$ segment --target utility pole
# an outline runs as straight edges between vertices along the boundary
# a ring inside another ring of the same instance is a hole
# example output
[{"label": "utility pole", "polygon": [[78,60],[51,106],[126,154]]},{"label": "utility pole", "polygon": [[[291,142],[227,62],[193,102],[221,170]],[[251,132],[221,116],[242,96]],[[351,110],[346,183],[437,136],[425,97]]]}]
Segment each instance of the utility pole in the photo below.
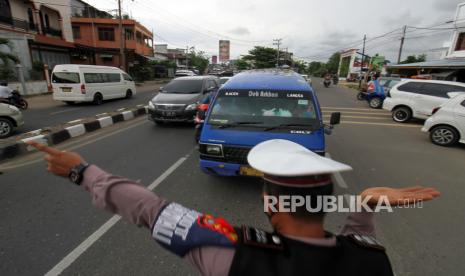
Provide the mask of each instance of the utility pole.
[{"label": "utility pole", "polygon": [[118,12],[119,20],[120,40],[120,68],[125,71],[126,71],[126,66],[124,50],[125,34],[123,27],[123,23],[121,5],[121,1],[123,0],[118,0]]},{"label": "utility pole", "polygon": [[[361,75],[363,72],[364,63],[365,53],[366,37],[366,33],[364,36],[363,43],[362,56],[360,69]],[[362,80],[360,78],[359,83],[359,89],[360,89],[362,84]]]},{"label": "utility pole", "polygon": [[189,46],[186,46],[186,69],[188,69],[188,64],[189,60],[188,56]]},{"label": "utility pole", "polygon": [[407,27],[408,26],[404,25],[401,40],[399,51],[397,63],[398,65],[401,61],[401,59],[403,47],[406,34]]},{"label": "utility pole", "polygon": [[280,47],[282,39],[273,39],[273,45],[277,45],[277,53],[276,68],[279,68],[279,64],[280,52]]}]

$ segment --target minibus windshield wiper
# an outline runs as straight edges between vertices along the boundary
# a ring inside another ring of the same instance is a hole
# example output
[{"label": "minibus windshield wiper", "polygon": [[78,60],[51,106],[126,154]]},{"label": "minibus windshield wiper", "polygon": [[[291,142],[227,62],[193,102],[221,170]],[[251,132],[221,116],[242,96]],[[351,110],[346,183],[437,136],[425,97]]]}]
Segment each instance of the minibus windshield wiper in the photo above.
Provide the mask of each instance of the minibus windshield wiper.
[{"label": "minibus windshield wiper", "polygon": [[269,131],[281,128],[298,127],[312,127],[312,125],[306,124],[295,124],[289,123],[291,124],[282,124],[268,127],[263,130],[265,131]]},{"label": "minibus windshield wiper", "polygon": [[226,128],[239,126],[244,125],[258,125],[263,124],[263,122],[257,121],[240,121],[238,122],[233,122],[225,124],[220,125],[219,128],[223,129]]}]

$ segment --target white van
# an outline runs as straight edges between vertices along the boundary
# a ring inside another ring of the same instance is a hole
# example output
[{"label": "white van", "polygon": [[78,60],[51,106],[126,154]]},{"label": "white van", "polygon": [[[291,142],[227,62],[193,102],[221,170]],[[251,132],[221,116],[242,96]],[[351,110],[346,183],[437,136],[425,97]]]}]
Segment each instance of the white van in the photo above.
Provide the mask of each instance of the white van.
[{"label": "white van", "polygon": [[136,92],[134,80],[128,74],[116,67],[87,65],[67,64],[56,65],[52,73],[52,77],[53,99],[59,101],[63,101],[69,104],[77,102],[92,102],[97,105],[102,104],[103,100],[119,98],[131,98]]}]

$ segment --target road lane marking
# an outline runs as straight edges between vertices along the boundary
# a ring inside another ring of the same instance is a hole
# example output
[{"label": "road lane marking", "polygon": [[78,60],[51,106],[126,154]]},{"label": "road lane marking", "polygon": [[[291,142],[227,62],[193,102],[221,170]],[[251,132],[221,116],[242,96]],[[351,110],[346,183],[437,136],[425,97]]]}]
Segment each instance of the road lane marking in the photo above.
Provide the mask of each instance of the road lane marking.
[{"label": "road lane marking", "polygon": [[[390,117],[393,116],[389,113],[385,113],[375,112],[374,113],[370,112],[364,112],[346,111],[342,111],[341,113],[342,115],[347,114],[355,114],[368,115],[377,116]],[[327,113],[331,114],[333,112],[331,111],[323,110],[323,114]],[[335,111],[338,112],[340,111]]]},{"label": "road lane marking", "polygon": [[410,128],[416,128],[421,129],[422,127],[422,125],[414,125],[398,124],[380,123],[365,122],[347,121],[342,120],[341,123],[342,124],[355,124],[366,125],[385,126],[399,127]]},{"label": "road lane marking", "polygon": [[79,122],[83,121],[81,120],[83,119],[79,119],[71,121],[67,122],[70,124],[71,124]]},{"label": "road lane marking", "polygon": [[[49,271],[44,276],[53,276],[61,274],[67,268],[74,262],[87,250],[107,232],[119,221],[121,220],[121,216],[117,215],[114,215],[106,222],[79,245],[66,256],[56,265]],[[156,179],[146,188],[153,190],[186,161],[189,155],[180,158]]]},{"label": "road lane marking", "polygon": [[[381,120],[386,120],[386,118],[380,117],[374,117],[358,116],[349,116],[344,115],[340,116],[343,118],[341,118],[342,122],[345,118],[355,118],[364,119]],[[330,117],[330,115],[323,115],[323,117],[331,118]]]},{"label": "road lane marking", "polygon": [[[128,130],[142,125],[147,123],[148,124],[149,122],[141,117],[141,121],[139,122],[124,128],[116,128],[117,130],[111,132],[103,135],[97,132],[92,134],[89,134],[83,137],[85,139],[91,139],[85,142],[75,141],[70,141],[68,145],[64,146],[63,145],[53,146],[60,150],[72,151],[93,143]],[[42,154],[32,160],[22,163],[14,165],[0,165],[0,170],[6,171],[9,170],[34,164],[39,162],[43,162]],[[137,119],[130,121],[133,122],[137,120]],[[34,154],[40,154],[39,152]],[[3,164],[8,164],[7,162]],[[97,137],[94,139],[91,138]]]},{"label": "road lane marking", "polygon": [[50,115],[54,115],[63,113],[79,110],[84,108],[82,107],[78,108],[68,109],[64,110],[50,113]]},{"label": "road lane marking", "polygon": [[365,111],[382,112],[388,112],[382,109],[376,109],[360,108],[355,108],[339,107],[321,107],[321,109],[340,110],[358,110]]},{"label": "road lane marking", "polygon": [[[335,172],[334,174],[333,172],[334,182],[340,187],[344,189],[348,189],[348,185],[347,184],[340,173],[341,172]],[[330,153],[328,152],[327,151],[326,156],[327,158],[332,159]]]}]

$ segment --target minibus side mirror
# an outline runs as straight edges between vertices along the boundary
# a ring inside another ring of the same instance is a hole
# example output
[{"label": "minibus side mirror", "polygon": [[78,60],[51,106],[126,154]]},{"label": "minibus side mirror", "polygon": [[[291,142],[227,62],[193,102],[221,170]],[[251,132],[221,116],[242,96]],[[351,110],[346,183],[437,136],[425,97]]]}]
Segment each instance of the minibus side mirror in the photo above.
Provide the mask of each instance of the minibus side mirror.
[{"label": "minibus side mirror", "polygon": [[335,112],[331,114],[330,123],[331,126],[340,124],[341,117],[341,113],[339,112]]},{"label": "minibus side mirror", "polygon": [[161,92],[163,91],[163,87],[160,87],[158,91]]}]

